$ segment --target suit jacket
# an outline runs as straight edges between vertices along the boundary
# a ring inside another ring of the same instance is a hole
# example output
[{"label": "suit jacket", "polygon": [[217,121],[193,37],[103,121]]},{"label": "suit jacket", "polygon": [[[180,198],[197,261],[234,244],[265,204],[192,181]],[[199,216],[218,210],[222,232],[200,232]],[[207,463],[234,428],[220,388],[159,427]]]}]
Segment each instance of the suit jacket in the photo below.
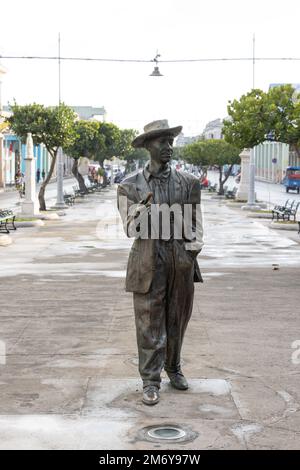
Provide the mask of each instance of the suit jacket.
[{"label": "suit jacket", "polygon": [[[155,269],[156,249],[155,251],[156,240],[150,238],[148,239],[136,238],[133,244],[129,255],[126,278],[126,291],[138,293],[147,293],[151,285]],[[197,178],[190,174],[185,172],[181,172],[171,169],[170,176],[170,205],[175,204],[193,204],[193,228],[195,225],[196,212],[195,205],[200,204],[201,200],[200,182]],[[146,197],[149,192],[149,187],[142,170],[124,180],[118,187],[118,206],[126,235],[130,237],[129,226],[133,219],[133,215],[128,215],[127,211],[121,210],[121,196],[127,198],[127,204],[128,212],[132,205],[137,204]],[[203,282],[196,256],[201,251],[202,243],[200,239],[199,249],[191,251],[194,258],[194,282]],[[183,238],[188,242],[192,240]]]}]

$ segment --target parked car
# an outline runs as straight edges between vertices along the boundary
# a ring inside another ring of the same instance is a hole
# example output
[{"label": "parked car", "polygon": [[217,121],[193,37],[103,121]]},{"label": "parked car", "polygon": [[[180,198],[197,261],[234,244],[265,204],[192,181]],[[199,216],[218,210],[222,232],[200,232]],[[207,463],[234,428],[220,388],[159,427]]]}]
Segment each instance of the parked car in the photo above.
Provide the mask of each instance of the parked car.
[{"label": "parked car", "polygon": [[291,166],[286,168],[286,174],[282,181],[282,183],[286,188],[286,192],[289,192],[289,190],[294,190],[298,192],[299,195],[300,189],[300,167],[293,167]]}]

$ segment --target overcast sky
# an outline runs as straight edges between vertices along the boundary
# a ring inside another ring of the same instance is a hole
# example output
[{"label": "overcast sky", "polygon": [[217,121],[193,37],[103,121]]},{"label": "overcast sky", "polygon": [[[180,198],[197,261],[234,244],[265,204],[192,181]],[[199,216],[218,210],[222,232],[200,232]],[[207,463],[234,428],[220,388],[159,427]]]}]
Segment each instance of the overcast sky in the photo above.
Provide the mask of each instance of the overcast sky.
[{"label": "overcast sky", "polygon": [[[300,57],[299,43],[300,0],[242,0],[179,0],[25,0],[0,1],[1,20],[0,37],[0,55],[57,55],[58,32],[61,32],[61,55],[106,58],[137,59],[152,59],[158,49],[162,60],[219,57],[252,57],[252,35],[256,34],[256,57]],[[148,77],[154,68],[151,63],[145,64],[84,62],[62,62],[62,100],[69,105],[105,106],[109,120],[123,127],[131,127],[141,130],[144,124],[153,120],[167,118],[171,125],[183,125],[185,135],[199,135],[208,121],[225,116],[227,102],[250,90],[252,86],[252,62],[238,62],[161,64],[160,69],[164,76],[159,78]],[[58,103],[58,65],[53,61],[6,60],[0,58],[1,63],[7,70],[2,89],[3,105],[14,99],[21,104],[36,102],[51,105]],[[292,62],[257,62],[255,86],[267,90],[269,83],[298,83],[300,79],[300,61]]]}]

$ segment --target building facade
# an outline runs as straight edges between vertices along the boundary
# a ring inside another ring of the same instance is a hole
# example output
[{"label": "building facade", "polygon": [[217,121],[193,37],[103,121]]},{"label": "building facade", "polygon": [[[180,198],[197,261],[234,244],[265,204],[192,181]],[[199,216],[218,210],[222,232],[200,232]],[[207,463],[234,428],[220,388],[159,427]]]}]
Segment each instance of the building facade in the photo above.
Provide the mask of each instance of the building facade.
[{"label": "building facade", "polygon": [[289,145],[284,143],[278,142],[271,142],[267,141],[255,147],[255,155],[256,177],[257,180],[266,181],[276,183],[280,183],[285,175],[286,169],[291,163],[290,158]]},{"label": "building facade", "polygon": [[77,115],[79,119],[84,120],[92,120],[96,121],[105,122],[106,120],[106,111],[104,107],[82,106],[70,106]]},{"label": "building facade", "polygon": [[203,135],[205,140],[212,139],[222,139],[223,137],[222,131],[223,127],[223,120],[219,118],[214,120],[207,123],[203,132]]},{"label": "building facade", "polygon": [[[15,185],[15,176],[18,170],[25,173],[26,144],[23,144],[17,136],[8,132],[3,132],[0,141],[0,185],[3,188]],[[44,145],[34,145],[34,156],[36,160],[36,169],[40,169],[41,176],[44,170],[46,177],[49,171],[51,163],[51,156],[46,149]],[[54,179],[56,176],[56,168],[53,174]]]}]

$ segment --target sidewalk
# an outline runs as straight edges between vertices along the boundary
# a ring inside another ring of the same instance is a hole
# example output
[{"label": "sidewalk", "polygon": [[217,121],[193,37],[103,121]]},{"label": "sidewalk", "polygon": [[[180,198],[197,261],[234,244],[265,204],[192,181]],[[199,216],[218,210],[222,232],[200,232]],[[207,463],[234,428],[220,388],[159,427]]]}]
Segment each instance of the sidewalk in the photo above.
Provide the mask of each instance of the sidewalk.
[{"label": "sidewalk", "polygon": [[[293,191],[286,193],[286,190],[284,186],[280,184],[259,181],[255,181],[255,188],[257,199],[268,204],[268,208],[271,206],[278,204],[284,205],[287,199],[291,199],[300,200],[300,195]],[[214,171],[209,171],[208,176],[209,180],[213,183],[218,183],[218,172]],[[235,181],[235,177],[230,176],[225,184],[230,189],[238,185]]]},{"label": "sidewalk", "polygon": [[[141,403],[141,382],[137,371],[136,338],[131,294],[124,292],[124,277],[131,239],[101,239],[99,221],[112,227],[117,223],[114,214],[116,190],[111,188],[86,199],[67,210],[67,215],[57,220],[46,221],[45,227],[21,229],[12,234],[15,243],[0,250],[0,296],[8,300],[0,306],[0,339],[6,347],[6,364],[0,363],[0,449],[244,449],[298,449],[300,445],[300,364],[292,364],[293,342],[300,339],[297,293],[299,285],[300,246],[284,233],[273,231],[259,221],[247,218],[245,214],[203,194],[205,218],[205,246],[198,260],[206,282],[195,285],[195,299],[193,313],[186,335],[183,353],[183,369],[190,383],[190,389],[184,393],[172,389],[164,376],[160,403],[154,407],[147,407]],[[165,443],[147,441],[144,428],[149,425],[177,424],[188,432],[189,440]],[[278,272],[272,269],[273,262],[280,265]]]},{"label": "sidewalk", "polygon": [[[5,191],[0,192],[0,208],[14,209],[17,213],[20,209],[20,203],[25,199],[21,199],[17,190],[14,187],[6,189]],[[51,205],[55,204],[56,198],[57,185],[56,181],[52,181],[47,185],[45,195],[46,201],[46,205],[50,207]],[[67,189],[72,189],[72,185],[78,184],[76,180],[73,176],[69,176],[64,178],[64,189],[69,190]],[[37,187],[37,195],[40,187],[40,183]]]}]

